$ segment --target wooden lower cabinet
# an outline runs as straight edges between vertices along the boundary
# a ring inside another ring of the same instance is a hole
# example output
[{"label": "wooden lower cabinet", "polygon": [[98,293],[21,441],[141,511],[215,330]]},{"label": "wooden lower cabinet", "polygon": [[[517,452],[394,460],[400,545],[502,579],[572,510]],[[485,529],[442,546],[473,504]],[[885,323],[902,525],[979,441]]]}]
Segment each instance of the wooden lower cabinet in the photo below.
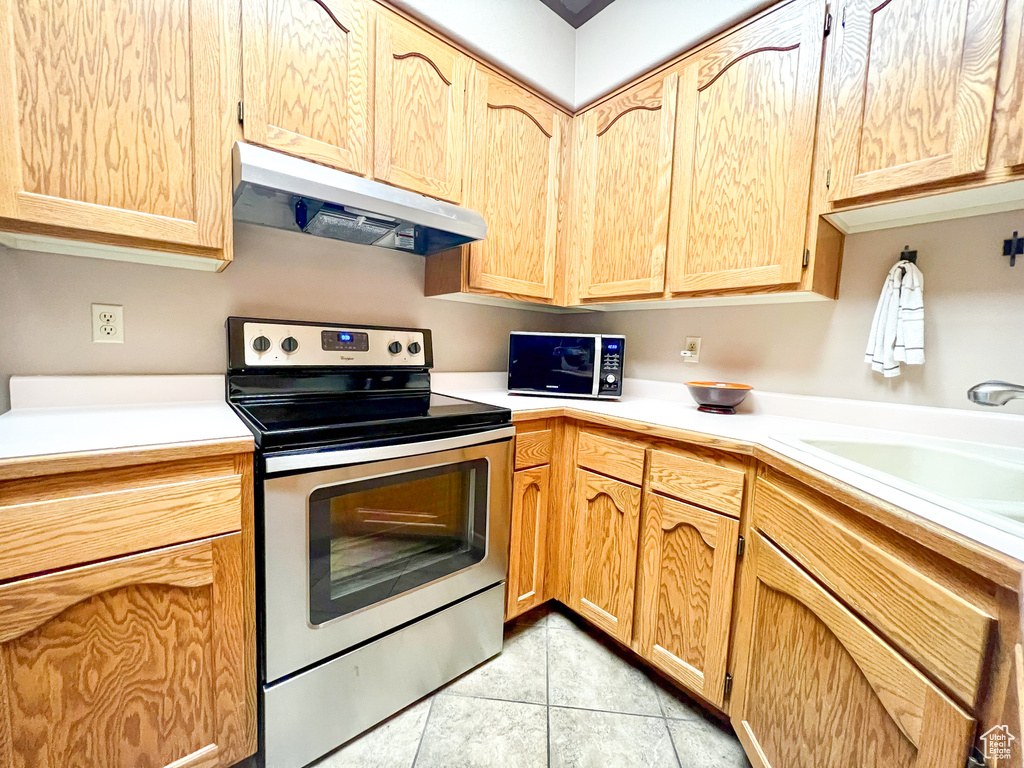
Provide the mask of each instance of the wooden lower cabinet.
[{"label": "wooden lower cabinet", "polygon": [[739,528],[739,520],[656,494],[649,494],[645,502],[637,603],[637,631],[640,653],[679,683],[719,707],[723,706]]},{"label": "wooden lower cabinet", "polygon": [[98,768],[208,768],[233,764],[255,750],[247,711],[244,575],[241,534],[234,533],[10,582],[0,586],[0,763],[6,768],[64,768],[71,765]]},{"label": "wooden lower cabinet", "polygon": [[545,601],[544,580],[546,565],[547,531],[547,513],[550,495],[550,466],[539,466],[514,472],[513,482],[512,515],[512,536],[510,545],[509,568],[506,590],[506,621],[535,607]]},{"label": "wooden lower cabinet", "polygon": [[975,721],[902,656],[769,541],[755,531],[742,592],[740,626],[735,646],[737,658],[731,720],[755,768],[848,768],[852,766],[885,766],[895,768],[959,768],[965,764],[975,731]]},{"label": "wooden lower cabinet", "polygon": [[621,642],[629,643],[632,637],[637,551],[641,503],[641,489],[630,484],[581,469],[576,470],[576,498],[570,581],[569,605],[573,609]]}]

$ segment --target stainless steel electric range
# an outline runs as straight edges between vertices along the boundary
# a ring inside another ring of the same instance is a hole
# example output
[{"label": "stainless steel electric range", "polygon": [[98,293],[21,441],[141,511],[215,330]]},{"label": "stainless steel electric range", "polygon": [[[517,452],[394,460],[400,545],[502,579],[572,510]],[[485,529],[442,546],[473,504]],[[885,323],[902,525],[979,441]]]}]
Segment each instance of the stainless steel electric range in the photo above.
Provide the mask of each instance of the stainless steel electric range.
[{"label": "stainless steel electric range", "polygon": [[298,322],[231,317],[228,321],[227,399],[256,437],[256,526],[260,692],[260,750],[255,761],[270,768],[300,768],[500,651],[508,545],[514,431],[509,410],[430,393],[431,339],[430,330]]}]

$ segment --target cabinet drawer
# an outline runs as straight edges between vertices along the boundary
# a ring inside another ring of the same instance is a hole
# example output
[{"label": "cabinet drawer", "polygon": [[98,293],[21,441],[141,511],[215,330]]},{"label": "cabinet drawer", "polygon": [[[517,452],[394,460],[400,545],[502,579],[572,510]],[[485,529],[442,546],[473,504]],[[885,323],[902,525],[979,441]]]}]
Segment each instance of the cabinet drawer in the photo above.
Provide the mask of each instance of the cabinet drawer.
[{"label": "cabinet drawer", "polygon": [[[96,473],[95,483],[73,486],[68,494],[0,507],[0,580],[56,569],[220,534],[241,529],[242,474],[230,474],[193,480],[145,485],[141,477],[137,487],[113,486],[104,482],[102,473]],[[136,470],[144,477],[147,467]]]},{"label": "cabinet drawer", "polygon": [[658,450],[653,450],[651,455],[650,486],[652,490],[706,507],[739,518],[742,505],[745,476],[745,472],[698,459]]},{"label": "cabinet drawer", "polygon": [[983,609],[957,594],[935,574],[926,572],[894,543],[871,535],[839,511],[800,488],[758,476],[756,488],[754,524],[814,576],[966,704],[975,706],[995,622]]},{"label": "cabinet drawer", "polygon": [[643,447],[605,436],[587,432],[581,432],[578,439],[577,458],[577,465],[635,485],[642,484],[645,451]]},{"label": "cabinet drawer", "polygon": [[529,432],[518,433],[516,437],[515,462],[515,469],[517,470],[550,463],[553,449],[553,438],[551,429],[546,429]]}]

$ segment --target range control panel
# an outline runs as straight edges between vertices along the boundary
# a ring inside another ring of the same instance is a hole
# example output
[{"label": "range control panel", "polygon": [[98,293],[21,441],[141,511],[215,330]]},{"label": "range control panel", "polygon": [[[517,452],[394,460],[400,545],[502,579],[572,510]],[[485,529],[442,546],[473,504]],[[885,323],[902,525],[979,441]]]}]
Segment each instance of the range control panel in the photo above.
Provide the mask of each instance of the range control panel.
[{"label": "range control panel", "polygon": [[[242,322],[240,338],[236,332],[231,334],[230,345],[239,345],[244,353],[244,366],[388,367],[397,366],[427,367],[433,362],[428,360],[429,332],[423,330],[304,324],[272,321],[247,320]],[[238,350],[228,350],[234,360]]]},{"label": "range control panel", "polygon": [[625,337],[621,336],[602,335],[600,339],[601,345],[600,355],[599,396],[610,397],[620,397],[622,392],[623,360]]}]

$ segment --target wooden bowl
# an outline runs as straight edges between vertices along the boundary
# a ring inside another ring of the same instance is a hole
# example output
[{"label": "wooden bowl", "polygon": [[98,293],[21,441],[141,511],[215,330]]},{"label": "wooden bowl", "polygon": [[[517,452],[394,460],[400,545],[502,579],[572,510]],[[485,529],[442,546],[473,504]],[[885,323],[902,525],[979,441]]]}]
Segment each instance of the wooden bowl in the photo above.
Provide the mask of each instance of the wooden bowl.
[{"label": "wooden bowl", "polygon": [[727,382],[710,382],[697,381],[686,383],[691,395],[699,406],[699,410],[718,413],[735,413],[735,409],[746,397],[752,387],[747,385]]}]

